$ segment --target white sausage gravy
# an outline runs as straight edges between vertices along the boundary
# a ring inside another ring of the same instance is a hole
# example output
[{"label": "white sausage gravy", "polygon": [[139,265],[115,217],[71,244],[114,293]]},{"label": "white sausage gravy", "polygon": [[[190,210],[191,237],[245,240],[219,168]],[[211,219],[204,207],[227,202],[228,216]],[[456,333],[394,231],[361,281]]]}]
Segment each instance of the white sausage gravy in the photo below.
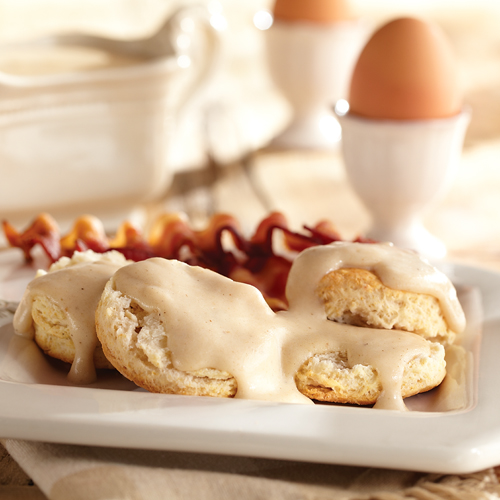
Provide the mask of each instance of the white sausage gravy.
[{"label": "white sausage gravy", "polygon": [[157,314],[161,318],[175,369],[189,372],[208,367],[230,372],[238,383],[237,398],[258,399],[304,403],[312,402],[299,392],[294,381],[294,375],[303,362],[315,354],[339,351],[347,352],[349,365],[363,364],[373,366],[378,372],[383,388],[375,407],[404,410],[401,389],[403,370],[413,357],[430,355],[430,343],[417,335],[403,331],[362,328],[337,323],[326,319],[324,307],[315,292],[319,279],[328,272],[341,267],[372,269],[389,287],[434,295],[440,301],[448,324],[458,333],[464,328],[465,320],[454,288],[448,278],[412,252],[402,251],[389,245],[336,243],[312,248],[301,253],[292,265],[287,284],[288,310],[275,313],[268,307],[259,291],[252,286],[236,282],[210,271],[178,262],[155,258],[122,268],[112,278],[113,288],[133,300],[149,314]]},{"label": "white sausage gravy", "polygon": [[330,271],[340,268],[362,268],[375,272],[387,287],[432,295],[438,299],[449,327],[459,334],[465,326],[465,319],[454,288],[448,278],[414,253],[400,250],[386,244],[335,243],[330,245],[314,247],[299,254],[292,266],[286,288],[289,310],[275,313],[269,308],[260,292],[253,286],[235,282],[214,272],[177,261],[155,258],[125,266],[110,262],[83,263],[48,273],[33,280],[29,285],[14,318],[14,329],[21,335],[34,336],[31,308],[36,294],[45,294],[67,314],[76,353],[69,377],[73,382],[84,383],[92,381],[95,376],[92,358],[97,341],[95,330],[94,313],[105,284],[112,275],[114,289],[129,297],[150,314],[158,314],[162,321],[175,368],[186,372],[210,367],[231,373],[238,383],[237,398],[258,399],[303,403],[312,403],[295,388],[294,375],[303,362],[315,354],[340,351],[347,352],[349,367],[357,364],[372,365],[377,371],[384,389],[375,406],[379,408],[406,410],[401,394],[402,374],[407,363],[416,356],[428,356],[430,343],[417,335],[401,331],[364,328],[335,323],[326,318],[323,304],[315,292],[320,279]]},{"label": "white sausage gravy", "polygon": [[68,378],[71,382],[78,384],[86,384],[95,381],[96,377],[95,368],[93,362],[93,355],[98,342],[95,330],[95,311],[104,287],[106,283],[119,268],[129,263],[119,252],[108,252],[104,254],[97,254],[91,251],[76,252],[72,259],[63,258],[51,267],[48,273],[41,271],[35,279],[30,282],[15,313],[13,323],[16,333],[24,337],[33,338],[35,334],[35,326],[33,322],[32,311],[33,302],[38,295],[43,295],[47,298],[66,315],[66,321],[75,349],[75,357]]}]

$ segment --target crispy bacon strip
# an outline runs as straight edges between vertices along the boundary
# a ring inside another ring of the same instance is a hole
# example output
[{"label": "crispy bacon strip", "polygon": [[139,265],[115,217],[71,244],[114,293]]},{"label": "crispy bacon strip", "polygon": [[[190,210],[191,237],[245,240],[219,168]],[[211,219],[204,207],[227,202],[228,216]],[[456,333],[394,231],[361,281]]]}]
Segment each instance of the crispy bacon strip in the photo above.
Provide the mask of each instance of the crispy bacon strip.
[{"label": "crispy bacon strip", "polygon": [[128,221],[125,221],[119,228],[114,238],[109,240],[109,247],[119,251],[129,260],[138,261],[157,256],[145,238],[141,230]]},{"label": "crispy bacon strip", "polygon": [[48,257],[53,261],[58,260],[61,256],[60,239],[59,228],[55,220],[48,214],[42,212],[26,230],[21,233],[16,230],[11,224],[6,221],[2,222],[4,233],[10,245],[19,248],[23,251],[26,261],[31,262],[32,258],[31,251],[34,246],[38,244],[42,246]]},{"label": "crispy bacon strip", "polygon": [[[126,258],[137,261],[156,256],[184,261],[189,264],[207,268],[238,281],[253,285],[258,288],[274,310],[287,309],[285,288],[293,258],[280,255],[274,249],[274,232],[279,231],[282,235],[285,246],[288,250],[297,253],[314,245],[323,245],[342,239],[331,222],[324,220],[312,227],[305,226],[303,232],[290,231],[285,215],[274,211],[260,222],[252,236],[248,239],[243,236],[238,222],[233,216],[221,213],[214,215],[204,229],[196,230],[191,227],[186,217],[180,214],[167,213],[158,218],[147,237],[136,226],[124,221],[113,238],[108,237],[100,220],[90,215],[79,217],[68,234],[61,236],[56,222],[47,214],[40,214],[26,230],[20,233],[7,222],[3,221],[3,228],[10,245],[22,249],[27,261],[32,260],[31,252],[34,246],[40,244],[52,262],[64,255],[70,256],[76,251],[90,249],[96,252],[103,252],[114,249],[124,254]],[[369,242],[359,237],[356,241]]]},{"label": "crispy bacon strip", "polygon": [[159,256],[166,258],[177,258],[181,248],[186,245],[190,246],[190,243],[193,239],[193,231],[189,225],[185,217],[179,214],[163,214],[156,221],[151,230],[149,237],[149,243],[154,253]]},{"label": "crispy bacon strip", "polygon": [[91,249],[97,252],[103,252],[110,248],[109,241],[106,235],[102,222],[96,217],[89,215],[85,215],[78,218],[75,222],[70,232],[60,239],[61,254],[71,256],[75,249]]}]

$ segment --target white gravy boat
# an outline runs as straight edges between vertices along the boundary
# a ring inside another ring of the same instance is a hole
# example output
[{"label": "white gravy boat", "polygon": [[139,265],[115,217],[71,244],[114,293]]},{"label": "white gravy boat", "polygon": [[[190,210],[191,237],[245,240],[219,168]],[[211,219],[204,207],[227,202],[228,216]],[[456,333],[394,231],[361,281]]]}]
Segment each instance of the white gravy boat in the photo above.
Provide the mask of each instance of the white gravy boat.
[{"label": "white gravy boat", "polygon": [[158,197],[166,191],[171,181],[172,173],[168,163],[168,154],[178,115],[204,82],[213,66],[218,46],[218,36],[209,24],[208,14],[201,8],[188,7],[177,10],[152,38],[134,41],[120,41],[85,35],[69,35],[51,36],[32,41],[0,47],[0,59],[11,54],[14,62],[18,60],[17,54],[51,50],[97,50],[110,56],[112,63],[91,69],[70,69],[42,74],[31,74],[0,71],[0,217],[15,222],[29,220],[39,211],[48,211],[55,215],[73,216],[83,211],[97,215],[122,212],[139,203]]}]

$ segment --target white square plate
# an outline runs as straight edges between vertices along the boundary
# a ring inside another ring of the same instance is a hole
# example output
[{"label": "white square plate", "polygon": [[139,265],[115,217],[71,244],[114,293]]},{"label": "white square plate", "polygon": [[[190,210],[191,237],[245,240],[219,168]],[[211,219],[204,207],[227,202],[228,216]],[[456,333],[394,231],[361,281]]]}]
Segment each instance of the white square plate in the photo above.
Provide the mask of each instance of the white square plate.
[{"label": "white square plate", "polygon": [[[465,409],[453,411],[421,411],[419,402],[408,405],[417,411],[402,412],[330,405],[300,405],[255,401],[152,394],[144,391],[117,375],[106,375],[96,384],[84,387],[70,386],[66,380],[67,370],[45,357],[32,342],[15,335],[11,324],[12,314],[0,307],[0,437],[76,444],[213,453],[351,465],[381,467],[444,473],[467,473],[500,464],[500,369],[497,358],[500,354],[500,274],[461,265],[446,264],[441,267],[456,284],[473,287],[481,293],[483,312],[481,351],[479,356],[479,335],[472,339],[467,348],[474,363],[467,384],[467,403]],[[24,264],[19,250],[0,251],[0,300],[18,301],[35,268]]]}]

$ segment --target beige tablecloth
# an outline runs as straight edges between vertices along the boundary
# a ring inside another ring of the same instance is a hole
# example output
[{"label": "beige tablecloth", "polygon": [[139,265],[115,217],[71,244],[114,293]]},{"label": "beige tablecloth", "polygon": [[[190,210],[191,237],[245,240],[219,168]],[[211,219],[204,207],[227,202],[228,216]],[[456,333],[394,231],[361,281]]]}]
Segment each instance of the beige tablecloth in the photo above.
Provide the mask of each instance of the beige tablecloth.
[{"label": "beige tablecloth", "polygon": [[116,499],[139,500],[184,500],[188,499],[219,500],[258,500],[352,500],[356,499],[403,500],[474,500],[498,498],[500,494],[500,485],[493,469],[469,475],[455,476],[352,467],[211,455],[139,450],[126,450],[29,442],[14,440],[5,440],[4,447],[27,472],[50,500],[112,500]]}]

